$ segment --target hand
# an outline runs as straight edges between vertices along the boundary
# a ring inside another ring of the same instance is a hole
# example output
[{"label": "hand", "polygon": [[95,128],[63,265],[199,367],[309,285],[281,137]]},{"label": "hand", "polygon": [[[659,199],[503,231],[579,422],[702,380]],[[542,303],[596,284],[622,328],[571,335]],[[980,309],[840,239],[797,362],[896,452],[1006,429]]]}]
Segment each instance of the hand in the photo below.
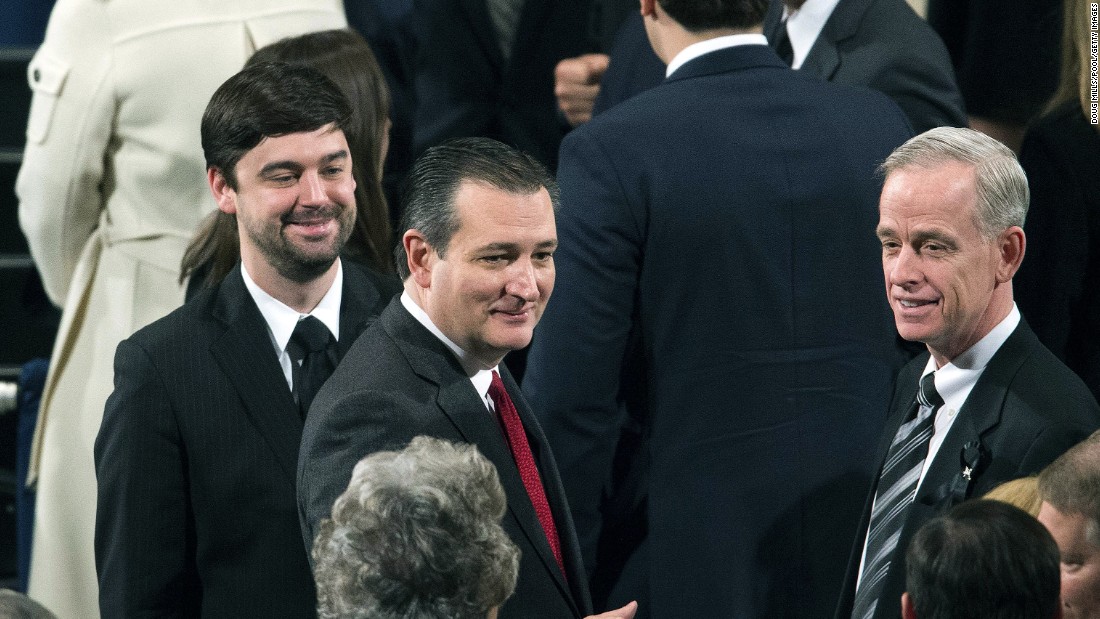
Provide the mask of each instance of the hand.
[{"label": "hand", "polygon": [[638,607],[637,601],[631,601],[631,602],[619,609],[605,612],[601,614],[587,617],[584,619],[633,619]]},{"label": "hand", "polygon": [[594,103],[599,91],[601,79],[609,64],[609,56],[602,54],[586,54],[576,57],[564,59],[558,63],[555,69],[555,93],[559,107],[570,124],[574,127],[591,119]]}]

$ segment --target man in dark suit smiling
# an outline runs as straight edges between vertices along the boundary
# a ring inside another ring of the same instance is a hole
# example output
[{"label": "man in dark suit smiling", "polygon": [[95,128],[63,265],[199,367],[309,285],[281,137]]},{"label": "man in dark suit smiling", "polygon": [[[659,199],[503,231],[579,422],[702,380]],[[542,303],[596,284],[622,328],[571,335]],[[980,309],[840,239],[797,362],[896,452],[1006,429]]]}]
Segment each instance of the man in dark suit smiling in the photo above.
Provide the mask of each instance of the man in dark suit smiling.
[{"label": "man in dark suit smiling", "polygon": [[[356,343],[320,393],[306,421],[299,460],[299,501],[304,539],[311,545],[320,520],[329,516],[335,499],[346,487],[356,461],[371,452],[402,448],[419,434],[473,444],[496,466],[509,505],[502,526],[522,553],[516,591],[498,612],[501,619],[574,618],[589,614],[591,606],[576,538],[554,459],[534,416],[501,360],[507,352],[527,346],[556,281],[553,254],[557,246],[554,212],[558,194],[553,179],[532,157],[485,137],[453,140],[428,150],[413,166],[405,196],[402,243],[396,252],[396,265],[404,280],[404,291]],[[633,604],[602,616],[628,619],[634,615]]]},{"label": "man in dark suit smiling", "polygon": [[220,209],[237,217],[242,262],[218,285],[118,345],[115,361],[115,390],[108,400],[95,451],[99,498],[95,542],[103,617],[307,617],[315,615],[316,598],[306,552],[298,532],[294,478],[303,415],[314,392],[367,323],[396,291],[396,284],[338,259],[356,216],[352,164],[344,131],[351,121],[351,108],[331,81],[309,68],[264,63],[232,77],[216,91],[201,122],[209,185]]},{"label": "man in dark suit smiling", "polygon": [[1013,302],[1012,280],[1024,257],[1026,241],[1022,227],[1028,206],[1027,180],[1013,153],[1000,142],[970,129],[937,128],[913,138],[890,155],[882,166],[886,174],[877,227],[887,296],[901,337],[924,343],[928,350],[904,367],[898,377],[887,423],[878,450],[880,465],[878,482],[868,498],[852,555],[838,617],[860,619],[899,617],[899,597],[904,590],[904,550],[920,525],[969,497],[979,496],[1001,482],[1036,473],[1100,425],[1100,408],[1084,384],[1038,341]]}]

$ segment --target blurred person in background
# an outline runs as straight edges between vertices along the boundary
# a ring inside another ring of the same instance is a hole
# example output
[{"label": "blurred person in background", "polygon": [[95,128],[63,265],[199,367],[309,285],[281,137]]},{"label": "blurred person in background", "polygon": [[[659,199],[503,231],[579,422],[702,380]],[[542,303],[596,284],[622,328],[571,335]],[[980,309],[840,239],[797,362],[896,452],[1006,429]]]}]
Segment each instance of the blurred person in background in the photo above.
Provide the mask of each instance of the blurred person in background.
[{"label": "blurred person in background", "polygon": [[1060,619],[1058,548],[1050,534],[1035,518],[1017,507],[998,501],[974,500],[959,504],[946,514],[926,522],[916,533],[907,549],[906,566],[906,590],[901,599],[902,619]]},{"label": "blurred person in background", "polygon": [[1100,127],[1095,120],[1090,79],[1094,50],[1090,41],[1091,21],[1090,0],[1066,0],[1062,49],[1062,72],[1060,85],[1045,114],[1030,126],[1024,140],[1019,160],[1028,177],[1031,194],[1031,205],[1024,228],[1029,240],[1028,257],[1018,273],[1018,301],[1041,341],[1087,384],[1094,395],[1100,400],[1100,288],[1096,284],[1100,279],[1100,174]]},{"label": "blurred person in background", "polygon": [[1047,528],[1055,539],[1061,555],[1061,592],[1065,619],[1100,619],[1100,432],[1097,432],[1069,450],[1045,469],[1039,476],[1039,491],[1043,502],[1038,518]]},{"label": "blurred person in background", "polygon": [[16,183],[20,222],[49,298],[64,309],[40,410],[27,481],[37,487],[29,594],[65,618],[96,617],[97,589],[92,547],[97,488],[91,453],[113,377],[112,360],[116,345],[130,334],[181,305],[185,292],[177,283],[180,258],[200,219],[215,208],[206,185],[198,130],[200,115],[217,86],[239,70],[257,47],[294,34],[345,26],[342,4],[336,0],[182,0],[171,2],[136,0],[58,0],[51,15],[44,42],[32,60],[28,74],[33,94],[23,164]]}]

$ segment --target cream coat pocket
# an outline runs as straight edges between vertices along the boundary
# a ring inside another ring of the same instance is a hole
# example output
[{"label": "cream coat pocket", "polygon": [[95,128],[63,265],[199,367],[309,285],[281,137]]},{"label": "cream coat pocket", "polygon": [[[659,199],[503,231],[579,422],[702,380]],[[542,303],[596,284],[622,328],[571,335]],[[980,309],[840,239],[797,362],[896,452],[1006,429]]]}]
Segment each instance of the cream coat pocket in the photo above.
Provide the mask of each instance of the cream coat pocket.
[{"label": "cream coat pocket", "polygon": [[33,96],[26,134],[29,142],[40,143],[46,139],[57,102],[70,68],[68,64],[50,56],[41,49],[33,58],[28,68],[28,81],[33,92]]}]

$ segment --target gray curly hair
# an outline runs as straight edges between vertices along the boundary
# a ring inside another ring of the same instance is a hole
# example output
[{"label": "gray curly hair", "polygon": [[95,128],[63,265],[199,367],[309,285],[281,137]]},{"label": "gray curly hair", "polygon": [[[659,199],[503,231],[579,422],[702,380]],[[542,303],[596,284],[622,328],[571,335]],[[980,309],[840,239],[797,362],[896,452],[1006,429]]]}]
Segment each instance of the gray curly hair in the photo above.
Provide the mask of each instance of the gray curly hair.
[{"label": "gray curly hair", "polygon": [[331,519],[323,519],[312,550],[320,618],[426,619],[433,618],[484,619],[491,608],[500,606],[513,592],[517,578],[520,552],[499,524],[507,504],[495,467],[472,445],[458,444],[418,435],[403,451],[376,452],[358,461],[347,489],[335,502]]}]

